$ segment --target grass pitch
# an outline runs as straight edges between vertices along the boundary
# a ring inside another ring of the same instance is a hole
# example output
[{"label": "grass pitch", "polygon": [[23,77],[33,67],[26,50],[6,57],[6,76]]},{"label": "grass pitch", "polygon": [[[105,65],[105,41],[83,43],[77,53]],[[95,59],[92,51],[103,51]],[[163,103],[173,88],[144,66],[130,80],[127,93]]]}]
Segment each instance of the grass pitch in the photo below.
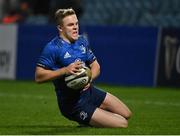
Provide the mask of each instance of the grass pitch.
[{"label": "grass pitch", "polygon": [[125,129],[121,128],[102,128],[80,127],[76,122],[70,121],[65,118],[60,114],[57,103],[53,85],[49,83],[39,85],[33,82],[25,81],[0,81],[0,135],[10,135],[14,134],[19,135],[27,135],[25,134],[33,135],[37,134],[38,135],[51,135],[58,134],[63,135],[67,134],[72,135],[72,134],[79,135],[112,135],[139,134],[137,135],[146,134],[162,134],[160,135],[169,134],[180,134],[180,89],[166,88],[157,88],[135,87],[122,87],[107,85],[96,85],[99,87],[114,94],[130,107],[133,113],[132,117],[129,121],[129,127]]}]

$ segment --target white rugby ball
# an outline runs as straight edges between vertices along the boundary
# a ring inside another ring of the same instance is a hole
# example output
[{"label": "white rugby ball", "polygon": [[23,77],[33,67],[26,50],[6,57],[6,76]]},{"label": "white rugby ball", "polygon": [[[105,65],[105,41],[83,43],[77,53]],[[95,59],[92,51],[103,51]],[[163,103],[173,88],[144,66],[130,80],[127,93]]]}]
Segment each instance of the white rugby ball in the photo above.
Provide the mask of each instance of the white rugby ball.
[{"label": "white rugby ball", "polygon": [[67,86],[68,87],[75,90],[79,90],[84,88],[89,82],[91,78],[91,72],[89,68],[88,67],[84,67],[79,70],[81,71],[74,75],[75,74],[73,74],[65,77],[65,82]]}]

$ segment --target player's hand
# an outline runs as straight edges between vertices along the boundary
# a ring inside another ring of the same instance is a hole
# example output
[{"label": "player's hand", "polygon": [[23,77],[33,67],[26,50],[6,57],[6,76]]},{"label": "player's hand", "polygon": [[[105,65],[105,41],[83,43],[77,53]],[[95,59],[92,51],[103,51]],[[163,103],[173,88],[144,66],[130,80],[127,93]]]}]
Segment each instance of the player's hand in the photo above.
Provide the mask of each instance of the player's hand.
[{"label": "player's hand", "polygon": [[83,91],[87,90],[91,85],[92,81],[92,77],[90,81],[83,89]]},{"label": "player's hand", "polygon": [[87,90],[91,85],[91,83],[88,83],[83,89],[83,91]]},{"label": "player's hand", "polygon": [[77,61],[73,63],[72,63],[66,67],[66,75],[75,74],[76,74],[81,71],[78,69],[82,68],[82,62],[81,61]]}]

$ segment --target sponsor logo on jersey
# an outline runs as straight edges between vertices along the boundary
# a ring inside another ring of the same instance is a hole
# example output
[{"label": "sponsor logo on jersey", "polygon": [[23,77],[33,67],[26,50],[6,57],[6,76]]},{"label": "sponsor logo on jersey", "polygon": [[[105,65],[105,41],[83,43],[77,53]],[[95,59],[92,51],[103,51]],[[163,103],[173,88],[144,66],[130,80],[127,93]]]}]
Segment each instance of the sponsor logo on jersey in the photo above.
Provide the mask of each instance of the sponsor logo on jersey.
[{"label": "sponsor logo on jersey", "polygon": [[81,44],[80,49],[84,55],[86,52],[86,48],[82,45]]},{"label": "sponsor logo on jersey", "polygon": [[71,56],[67,51],[64,56],[64,58],[70,58]]}]

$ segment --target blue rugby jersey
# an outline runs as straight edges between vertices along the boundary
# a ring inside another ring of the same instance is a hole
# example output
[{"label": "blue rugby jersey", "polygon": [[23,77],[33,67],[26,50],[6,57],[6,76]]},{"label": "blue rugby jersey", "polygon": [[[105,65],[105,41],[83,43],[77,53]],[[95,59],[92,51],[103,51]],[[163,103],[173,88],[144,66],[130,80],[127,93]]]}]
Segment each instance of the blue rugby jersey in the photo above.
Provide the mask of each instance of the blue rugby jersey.
[{"label": "blue rugby jersey", "polygon": [[[37,65],[38,66],[45,68],[45,69],[56,70],[63,67],[67,66],[72,63],[78,60],[79,60],[85,63],[85,65],[89,66],[96,58],[93,53],[89,47],[88,41],[82,36],[81,36],[73,43],[69,43],[60,38],[60,37],[57,36],[49,42],[45,47],[42,52],[38,60]],[[80,91],[75,91],[68,88],[67,87],[64,81],[64,77],[60,77],[62,78],[55,79],[53,82],[55,87],[56,92],[57,91],[59,92],[57,93],[62,101],[65,102],[76,101],[74,100],[79,98],[78,97]]]}]

